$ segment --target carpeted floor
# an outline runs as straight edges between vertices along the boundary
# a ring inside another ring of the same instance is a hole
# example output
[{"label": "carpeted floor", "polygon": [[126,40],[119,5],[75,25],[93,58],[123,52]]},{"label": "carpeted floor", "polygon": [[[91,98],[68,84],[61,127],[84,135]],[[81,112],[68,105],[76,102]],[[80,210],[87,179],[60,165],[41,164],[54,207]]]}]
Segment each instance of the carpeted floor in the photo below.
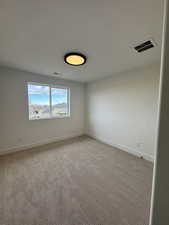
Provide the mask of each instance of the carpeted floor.
[{"label": "carpeted floor", "polygon": [[146,161],[87,137],[81,137],[68,140],[63,142],[50,144],[24,151],[0,157],[0,225],[148,225],[151,189],[152,174],[153,168],[152,164]]}]

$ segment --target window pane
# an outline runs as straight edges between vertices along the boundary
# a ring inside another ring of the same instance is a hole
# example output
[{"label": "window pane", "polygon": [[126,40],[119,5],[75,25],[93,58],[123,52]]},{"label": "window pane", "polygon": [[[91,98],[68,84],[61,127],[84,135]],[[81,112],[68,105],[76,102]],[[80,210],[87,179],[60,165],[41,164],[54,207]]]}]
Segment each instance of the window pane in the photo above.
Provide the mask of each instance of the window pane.
[{"label": "window pane", "polygon": [[50,102],[49,91],[49,87],[47,86],[35,84],[28,84],[28,89],[29,107],[29,119],[37,119],[46,118],[50,117]]},{"label": "window pane", "polygon": [[52,109],[52,116],[64,116],[68,115],[69,111],[68,102],[68,89],[62,88],[51,88],[51,93]]}]

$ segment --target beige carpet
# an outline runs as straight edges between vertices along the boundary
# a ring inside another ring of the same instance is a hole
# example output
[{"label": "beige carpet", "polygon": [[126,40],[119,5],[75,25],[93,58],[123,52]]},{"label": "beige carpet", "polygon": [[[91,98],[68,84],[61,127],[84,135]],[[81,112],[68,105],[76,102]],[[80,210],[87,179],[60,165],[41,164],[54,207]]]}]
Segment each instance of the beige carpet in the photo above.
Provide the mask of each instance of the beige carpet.
[{"label": "beige carpet", "polygon": [[152,172],[152,164],[146,161],[133,156],[87,137],[81,137],[59,143],[55,143],[16,153],[0,157],[0,225],[148,225]]}]

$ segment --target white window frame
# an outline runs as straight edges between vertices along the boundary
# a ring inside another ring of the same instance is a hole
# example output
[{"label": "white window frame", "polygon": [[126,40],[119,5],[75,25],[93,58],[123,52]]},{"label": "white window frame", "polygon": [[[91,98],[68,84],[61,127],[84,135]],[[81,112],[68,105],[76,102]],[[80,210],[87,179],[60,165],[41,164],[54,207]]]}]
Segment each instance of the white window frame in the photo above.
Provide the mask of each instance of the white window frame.
[{"label": "white window frame", "polygon": [[[62,118],[66,118],[70,117],[70,88],[64,86],[56,85],[47,84],[35,82],[27,82],[27,87],[28,103],[28,116],[29,120],[44,120],[49,119]],[[32,85],[47,86],[49,87],[49,101],[50,113],[49,117],[43,118],[30,118],[29,113],[29,98],[28,85]],[[60,115],[61,116],[52,115],[52,101],[51,90],[52,88],[65,89],[67,90],[67,105],[68,111],[67,115],[62,116]]]}]

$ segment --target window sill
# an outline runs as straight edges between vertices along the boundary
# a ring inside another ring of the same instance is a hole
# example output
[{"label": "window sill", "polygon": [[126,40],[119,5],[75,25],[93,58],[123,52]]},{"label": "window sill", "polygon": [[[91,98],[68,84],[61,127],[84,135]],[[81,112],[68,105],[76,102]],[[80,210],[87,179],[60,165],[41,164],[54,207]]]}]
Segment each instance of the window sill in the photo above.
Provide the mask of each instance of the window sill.
[{"label": "window sill", "polygon": [[47,118],[41,118],[29,119],[29,121],[33,121],[44,120],[59,119],[65,119],[63,118],[67,119],[65,118],[70,118],[70,115],[66,115],[68,116],[55,116]]}]

